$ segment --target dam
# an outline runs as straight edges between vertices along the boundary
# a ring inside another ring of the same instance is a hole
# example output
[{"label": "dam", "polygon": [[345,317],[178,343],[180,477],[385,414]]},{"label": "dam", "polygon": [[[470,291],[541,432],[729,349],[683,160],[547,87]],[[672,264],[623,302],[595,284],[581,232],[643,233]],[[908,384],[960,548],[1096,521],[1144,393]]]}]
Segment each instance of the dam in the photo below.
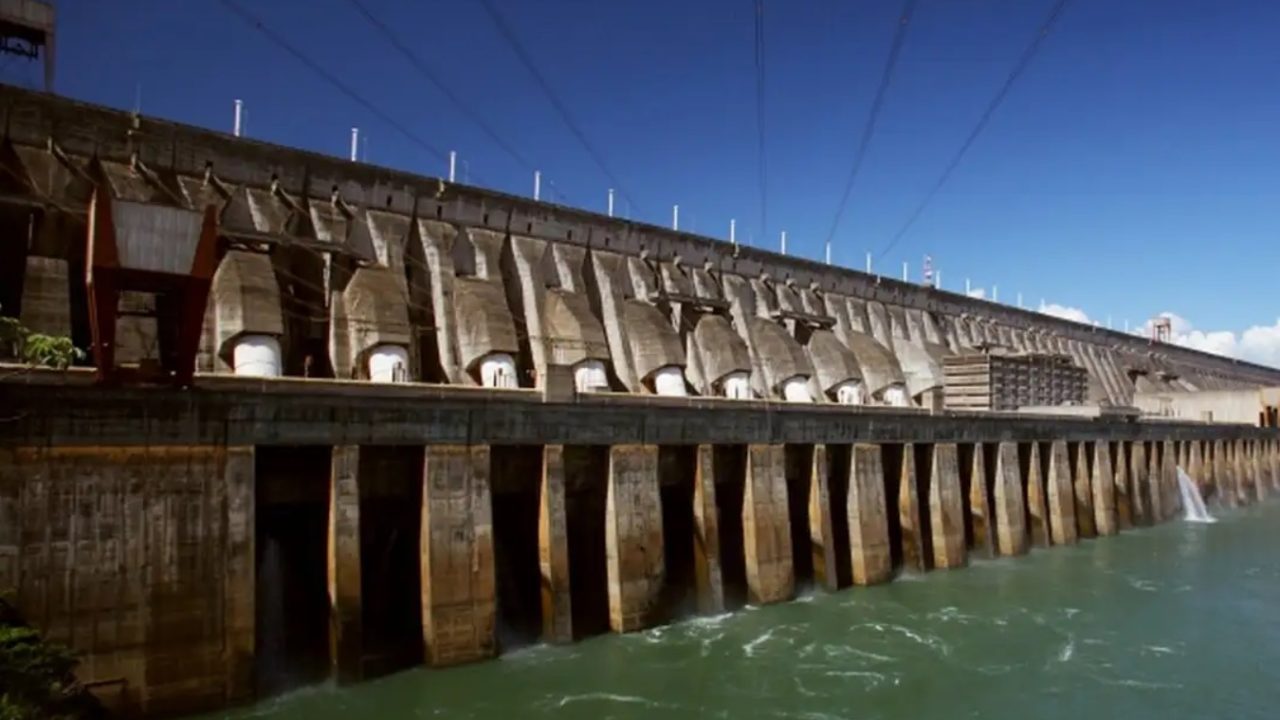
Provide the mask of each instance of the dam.
[{"label": "dam", "polygon": [[34,332],[67,337],[89,353],[81,365],[58,371],[10,363],[0,369],[0,589],[44,635],[81,653],[80,679],[123,715],[160,716],[223,708],[328,679],[350,684],[418,665],[442,667],[486,660],[526,645],[645,630],[684,617],[786,602],[806,587],[833,591],[890,582],[901,573],[961,569],[974,558],[1019,555],[1159,525],[1182,513],[1181,468],[1214,507],[1248,505],[1280,491],[1280,437],[1275,427],[1279,370],[892,279],[579,210],[272,145],[4,85],[0,185],[0,310]]}]

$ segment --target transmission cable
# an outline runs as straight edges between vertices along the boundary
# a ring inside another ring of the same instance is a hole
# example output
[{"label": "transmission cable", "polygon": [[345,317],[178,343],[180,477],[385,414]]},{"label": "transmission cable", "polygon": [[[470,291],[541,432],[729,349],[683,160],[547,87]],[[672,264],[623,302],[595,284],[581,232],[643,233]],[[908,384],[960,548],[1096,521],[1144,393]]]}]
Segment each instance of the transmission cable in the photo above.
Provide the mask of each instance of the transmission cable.
[{"label": "transmission cable", "polygon": [[[392,29],[372,12],[362,0],[346,0],[352,7],[407,60],[413,68],[443,95],[464,115],[479,128],[498,147],[529,172],[536,172],[539,168],[488,124],[479,112],[474,109],[444,83],[438,74],[434,71],[396,35]],[[548,179],[548,184],[554,193],[563,197],[557,187]]]},{"label": "transmission cable", "polygon": [[849,173],[846,179],[838,206],[826,240],[826,247],[830,247],[838,230],[853,188],[862,166],[870,143],[878,123],[880,113],[898,61],[917,2],[917,0],[905,0],[899,17],[899,21],[893,37],[879,83],[864,125]]},{"label": "transmission cable", "polygon": [[238,16],[247,24],[256,29],[273,43],[292,56],[343,94],[405,137],[414,144],[442,162],[447,160],[446,154],[407,128],[292,45],[280,35],[267,26],[235,0],[217,0],[225,7]]},{"label": "transmission cable", "polygon": [[764,0],[755,0],[755,69],[756,91],[757,138],[761,231],[762,238],[767,237],[767,163],[765,139],[765,47],[764,24]]},{"label": "transmission cable", "polygon": [[1020,56],[1011,72],[990,102],[974,127],[935,183],[889,242],[880,252],[878,257],[883,258],[906,234],[920,217],[957,168],[969,150],[989,123],[990,119],[1006,98],[1015,83],[1027,68],[1041,47],[1062,13],[1069,0],[1057,0],[1052,7],[1046,20],[1039,29],[1033,39]]},{"label": "transmission cable", "polygon": [[506,20],[494,6],[490,0],[477,0],[490,17],[501,35],[514,52],[521,63],[537,83],[570,131],[602,172],[634,210],[640,209],[638,205],[609,168],[601,153],[593,146],[548,81],[538,68]]}]

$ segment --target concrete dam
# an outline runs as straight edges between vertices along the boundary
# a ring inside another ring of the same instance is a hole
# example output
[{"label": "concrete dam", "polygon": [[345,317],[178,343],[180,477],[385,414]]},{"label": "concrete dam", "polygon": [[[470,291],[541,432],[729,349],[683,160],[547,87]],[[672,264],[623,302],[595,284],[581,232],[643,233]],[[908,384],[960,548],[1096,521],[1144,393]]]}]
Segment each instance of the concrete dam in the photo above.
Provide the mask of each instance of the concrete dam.
[{"label": "concrete dam", "polygon": [[107,705],[129,715],[168,715],[224,707],[329,678],[348,683],[417,665],[446,666],[490,658],[516,646],[642,629],[691,615],[786,601],[807,586],[835,590],[890,581],[900,572],[962,568],[971,557],[1011,556],[1164,522],[1182,511],[1177,472],[1183,468],[1212,505],[1252,503],[1280,490],[1280,437],[1274,428],[1280,371],[913,284],[556,205],[272,145],[3,86],[4,138],[0,151],[0,312],[89,351],[82,367],[38,370],[12,361],[0,368],[0,588],[36,628],[81,653],[80,676]]}]

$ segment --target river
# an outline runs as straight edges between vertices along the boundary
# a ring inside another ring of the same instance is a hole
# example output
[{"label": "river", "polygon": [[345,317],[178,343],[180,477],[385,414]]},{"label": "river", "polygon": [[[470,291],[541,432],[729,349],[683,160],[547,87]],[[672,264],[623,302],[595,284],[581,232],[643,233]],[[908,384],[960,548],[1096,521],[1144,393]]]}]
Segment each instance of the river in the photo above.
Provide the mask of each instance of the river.
[{"label": "river", "polygon": [[1127,720],[1195,718],[1272,718],[1280,716],[1280,502],[1225,513],[1217,524],[1173,523],[1010,559],[974,561],[968,569],[901,576],[890,584],[831,593],[812,592],[791,603],[690,620],[626,636],[602,636],[566,647],[533,646],[485,663],[446,670],[415,669],[356,686],[308,688],[214,717],[290,720],[449,718],[860,718],[1123,718]]}]

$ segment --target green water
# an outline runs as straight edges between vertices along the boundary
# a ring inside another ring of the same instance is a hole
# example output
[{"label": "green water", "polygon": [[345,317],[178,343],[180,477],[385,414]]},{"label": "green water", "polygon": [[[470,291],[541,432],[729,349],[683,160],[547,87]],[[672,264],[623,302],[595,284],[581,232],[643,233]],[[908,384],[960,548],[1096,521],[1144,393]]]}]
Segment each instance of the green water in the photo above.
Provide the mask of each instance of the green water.
[{"label": "green water", "polygon": [[625,636],[607,636],[564,647],[533,646],[490,662],[448,670],[417,669],[350,688],[319,687],[302,690],[223,717],[325,720],[332,718],[524,718],[958,718],[1280,718],[1280,502],[1236,511],[1211,525],[1176,522],[1015,559],[979,561],[964,570],[901,577],[887,586],[810,595],[788,604],[699,619]]}]

